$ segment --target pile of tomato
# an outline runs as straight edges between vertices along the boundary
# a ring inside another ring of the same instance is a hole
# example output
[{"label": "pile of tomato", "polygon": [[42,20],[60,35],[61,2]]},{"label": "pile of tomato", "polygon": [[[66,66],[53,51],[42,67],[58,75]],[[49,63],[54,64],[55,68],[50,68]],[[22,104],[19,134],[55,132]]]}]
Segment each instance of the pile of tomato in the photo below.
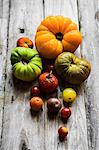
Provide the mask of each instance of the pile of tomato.
[{"label": "pile of tomato", "polygon": [[[58,113],[60,113],[60,117],[63,122],[67,122],[67,121],[71,115],[72,111],[70,105],[68,104],[70,104],[76,100],[77,95],[74,89],[70,88],[67,88],[63,89],[62,94],[63,102],[59,99],[56,97],[51,96],[57,90],[59,86],[59,82],[57,73],[55,72],[54,63],[50,61],[50,63],[48,60],[44,60],[43,65],[43,69],[44,67],[43,73],[39,76],[38,81],[38,85],[36,86],[32,86],[31,91],[31,98],[29,102],[30,104],[30,110],[33,112],[37,113],[43,110],[43,104],[44,104],[43,100],[43,96],[46,95],[50,95],[50,98],[47,101],[47,105],[48,113],[54,116],[58,115]],[[17,46],[18,46],[33,48],[33,42],[29,39],[25,37],[21,38],[17,41]],[[67,137],[68,133],[68,128],[61,126],[58,130],[59,138],[62,142]],[[62,107],[63,106],[65,107]]]}]

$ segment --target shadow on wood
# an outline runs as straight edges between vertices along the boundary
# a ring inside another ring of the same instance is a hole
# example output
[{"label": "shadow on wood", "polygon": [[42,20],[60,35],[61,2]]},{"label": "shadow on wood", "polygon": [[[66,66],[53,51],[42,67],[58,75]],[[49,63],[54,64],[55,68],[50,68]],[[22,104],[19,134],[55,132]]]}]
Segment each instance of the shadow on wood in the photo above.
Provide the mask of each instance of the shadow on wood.
[{"label": "shadow on wood", "polygon": [[39,111],[35,111],[31,109],[30,108],[30,113],[33,119],[35,117],[40,117],[38,116],[42,113],[43,109],[43,108]]},{"label": "shadow on wood", "polygon": [[22,81],[16,78],[12,75],[12,79],[14,86],[14,88],[17,90],[21,90],[19,91],[25,92],[29,90],[35,81],[29,82]]}]

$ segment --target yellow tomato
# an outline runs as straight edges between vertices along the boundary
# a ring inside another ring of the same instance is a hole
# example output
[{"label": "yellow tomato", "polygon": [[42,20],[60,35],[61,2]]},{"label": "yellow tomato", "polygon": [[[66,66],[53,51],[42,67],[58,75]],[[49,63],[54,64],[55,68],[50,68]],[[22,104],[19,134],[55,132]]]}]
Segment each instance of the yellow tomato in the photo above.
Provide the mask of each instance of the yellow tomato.
[{"label": "yellow tomato", "polygon": [[77,95],[74,89],[70,88],[67,88],[63,90],[63,100],[66,102],[74,102],[76,98]]}]

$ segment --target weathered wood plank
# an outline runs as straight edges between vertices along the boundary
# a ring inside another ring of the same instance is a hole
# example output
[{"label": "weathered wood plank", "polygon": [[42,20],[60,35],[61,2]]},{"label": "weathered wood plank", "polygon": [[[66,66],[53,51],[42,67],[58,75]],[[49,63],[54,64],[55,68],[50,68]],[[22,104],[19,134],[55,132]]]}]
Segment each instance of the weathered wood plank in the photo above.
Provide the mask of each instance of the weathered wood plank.
[{"label": "weathered wood plank", "polygon": [[6,73],[5,75],[6,69],[6,60],[7,44],[7,31],[8,23],[9,7],[9,1],[7,0],[3,0],[5,1],[0,0],[0,143],[1,145],[2,132],[3,116],[3,112],[4,98],[5,96],[4,91],[5,81]]},{"label": "weathered wood plank", "polygon": [[82,1],[84,0],[80,0],[78,1],[79,11],[79,15],[81,27],[81,30],[84,38],[82,46],[82,51],[81,49],[82,56],[86,57],[91,62],[92,66],[92,70],[90,78],[87,81],[84,88],[85,94],[84,98],[86,103],[87,122],[88,134],[88,149],[93,150],[98,150],[99,148],[99,2],[96,0],[91,0]]},{"label": "weathered wood plank", "polygon": [[[32,39],[35,33],[37,25],[38,25],[43,17],[43,4],[41,0],[32,1],[22,0],[11,0],[11,4],[9,20],[9,30],[8,43],[7,64],[7,76],[5,88],[5,98],[4,113],[2,142],[2,146],[1,149],[4,150],[13,150],[30,149],[39,150],[39,149],[43,150],[44,148],[44,115],[42,112],[40,115],[32,117],[30,113],[29,105],[28,101],[30,97],[29,89],[30,87],[33,83],[29,84],[26,84],[22,82],[16,81],[18,80],[13,79],[11,71],[11,67],[10,60],[11,49],[16,46],[16,42],[19,37],[23,36],[27,36],[31,38]],[[20,29],[24,29],[24,33],[20,33]]]},{"label": "weathered wood plank", "polygon": [[[56,137],[57,133],[57,130],[59,126],[63,125],[63,123],[59,120],[61,119],[57,119],[52,122],[48,119],[46,115],[45,116],[45,130],[47,130],[46,134],[45,132],[46,146],[47,150],[51,150],[50,149],[54,150],[58,149],[59,150],[66,150],[64,149],[71,150],[88,150],[87,135],[86,115],[86,114],[84,98],[84,94],[83,87],[78,87],[78,95],[77,100],[72,106],[72,115],[68,122],[66,126],[69,128],[69,134],[67,142],[63,143],[59,142]],[[66,17],[69,17],[77,23],[79,22],[78,18],[78,14],[77,1],[75,0],[53,0],[55,1],[50,0],[46,0],[45,3],[45,16],[50,15],[62,15]],[[80,52],[79,48],[76,53],[76,55],[81,55]],[[61,96],[61,92],[58,96],[62,99]],[[66,87],[70,86],[71,85],[66,85]],[[52,137],[49,139],[48,141],[48,137]]]},{"label": "weathered wood plank", "polygon": [[[16,46],[16,41],[19,37],[23,36],[27,36],[32,39],[36,30],[36,28],[40,21],[43,17],[43,13],[45,16],[50,15],[55,15],[59,14],[70,17],[76,22],[78,22],[77,1],[75,0],[57,0],[59,1],[46,0],[43,7],[41,0],[34,1],[30,1],[22,0],[23,1],[12,0],[11,3],[9,31],[8,42],[8,47],[7,70],[7,76],[5,88],[5,98],[4,113],[4,117],[2,145],[2,150],[10,150],[31,149],[40,150],[38,149],[45,150],[43,149],[51,150],[49,149],[56,150],[61,150],[66,149],[71,150],[75,149],[76,150],[88,150],[87,135],[86,121],[86,117],[84,101],[84,94],[83,87],[78,87],[78,97],[77,101],[73,105],[73,112],[71,117],[67,125],[69,128],[69,134],[67,142],[63,143],[59,143],[57,136],[57,130],[59,126],[63,124],[58,117],[54,120],[50,120],[47,115],[46,104],[45,101],[44,110],[38,117],[31,117],[29,109],[28,101],[29,97],[29,89],[32,84],[24,84],[24,88],[22,82],[18,82],[17,80],[13,80],[11,73],[10,57],[11,49]],[[24,29],[24,34],[20,33],[21,29]],[[79,49],[76,54],[80,55]],[[61,92],[58,96],[61,98]]]}]

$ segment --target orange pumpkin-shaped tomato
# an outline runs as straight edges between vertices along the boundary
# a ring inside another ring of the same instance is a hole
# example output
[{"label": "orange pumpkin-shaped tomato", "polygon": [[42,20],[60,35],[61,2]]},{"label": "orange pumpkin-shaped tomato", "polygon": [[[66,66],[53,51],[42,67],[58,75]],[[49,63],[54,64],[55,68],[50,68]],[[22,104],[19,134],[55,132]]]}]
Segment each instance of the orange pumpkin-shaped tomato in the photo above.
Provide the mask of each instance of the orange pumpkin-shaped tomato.
[{"label": "orange pumpkin-shaped tomato", "polygon": [[58,55],[64,51],[68,51],[73,53],[78,47],[81,42],[82,42],[82,38],[81,33],[77,30],[77,26],[72,20],[68,18],[64,18],[63,16],[49,16],[43,20],[37,29],[36,38],[35,36],[36,46],[37,50],[38,50],[42,57],[48,58],[49,59],[53,59],[57,57]]}]

